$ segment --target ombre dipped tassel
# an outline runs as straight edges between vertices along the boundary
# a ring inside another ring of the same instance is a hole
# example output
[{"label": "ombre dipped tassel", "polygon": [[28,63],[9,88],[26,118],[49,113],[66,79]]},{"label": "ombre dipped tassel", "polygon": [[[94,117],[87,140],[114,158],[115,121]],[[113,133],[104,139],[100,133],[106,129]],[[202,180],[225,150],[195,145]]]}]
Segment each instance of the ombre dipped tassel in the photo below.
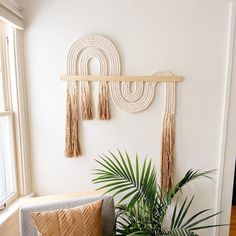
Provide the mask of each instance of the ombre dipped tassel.
[{"label": "ombre dipped tassel", "polygon": [[174,166],[174,155],[175,135],[175,118],[173,114],[166,114],[163,122],[162,141],[162,150],[161,157],[162,155],[161,164],[161,184],[162,190],[167,191],[171,188],[173,184]]},{"label": "ombre dipped tassel", "polygon": [[175,144],[175,83],[167,83],[166,88],[166,106],[165,113],[163,121],[162,140],[161,161],[161,188],[163,192],[169,191],[173,184],[174,170],[174,166]]},{"label": "ombre dipped tassel", "polygon": [[66,120],[66,129],[65,150],[65,156],[69,158],[74,157],[80,156],[81,152],[80,153],[79,134],[79,127],[78,104],[77,85],[73,85],[75,86],[73,93],[70,89],[68,84],[67,93],[67,98],[66,113],[67,111]]},{"label": "ombre dipped tassel", "polygon": [[109,120],[111,118],[110,115],[109,101],[108,94],[108,87],[107,82],[104,81],[99,83],[99,94],[98,108],[99,116],[100,120]]},{"label": "ombre dipped tassel", "polygon": [[80,99],[81,103],[80,106],[81,112],[81,116],[82,120],[89,120],[93,119],[92,108],[92,103],[91,90],[90,85],[88,81],[81,81],[80,86]]}]

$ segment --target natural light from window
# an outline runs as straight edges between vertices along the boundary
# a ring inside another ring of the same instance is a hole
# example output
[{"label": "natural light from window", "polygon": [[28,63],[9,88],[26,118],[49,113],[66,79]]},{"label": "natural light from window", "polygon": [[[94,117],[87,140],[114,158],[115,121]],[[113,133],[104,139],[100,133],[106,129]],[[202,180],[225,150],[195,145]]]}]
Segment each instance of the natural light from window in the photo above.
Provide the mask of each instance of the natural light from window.
[{"label": "natural light from window", "polygon": [[11,119],[10,117],[1,117],[0,120],[0,173],[0,202],[4,201],[7,198],[14,194],[15,190],[14,185],[15,185],[14,176],[14,164],[13,159],[14,161],[13,144],[13,138],[11,134],[12,134]]},{"label": "natural light from window", "polygon": [[0,206],[7,202],[11,199],[16,197],[17,193],[16,176],[16,171],[15,162],[16,158],[15,139],[14,122],[15,114],[12,105],[14,97],[17,97],[12,88],[13,80],[15,79],[12,71],[14,66],[11,59],[14,57],[14,52],[11,51],[13,40],[13,30],[11,26],[5,23],[0,21]]}]

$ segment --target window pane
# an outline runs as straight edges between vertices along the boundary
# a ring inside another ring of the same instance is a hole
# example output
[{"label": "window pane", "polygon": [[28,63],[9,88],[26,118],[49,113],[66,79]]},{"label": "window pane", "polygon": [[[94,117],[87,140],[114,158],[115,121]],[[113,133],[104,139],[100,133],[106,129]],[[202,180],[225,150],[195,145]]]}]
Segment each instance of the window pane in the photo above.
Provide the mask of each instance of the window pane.
[{"label": "window pane", "polygon": [[3,56],[2,47],[2,35],[0,35],[0,111],[4,111],[6,107],[5,106],[6,97],[7,95],[5,89],[6,91],[6,88],[3,80],[4,78],[3,79],[2,63],[2,54]]},{"label": "window pane", "polygon": [[13,142],[12,127],[11,116],[8,116],[4,117],[0,117],[0,202],[4,201],[4,200],[10,196],[15,193],[15,178],[14,171],[15,173],[14,163]]},{"label": "window pane", "polygon": [[0,111],[4,111],[5,110],[4,99],[4,95],[5,95],[3,87],[2,72],[0,69]]}]

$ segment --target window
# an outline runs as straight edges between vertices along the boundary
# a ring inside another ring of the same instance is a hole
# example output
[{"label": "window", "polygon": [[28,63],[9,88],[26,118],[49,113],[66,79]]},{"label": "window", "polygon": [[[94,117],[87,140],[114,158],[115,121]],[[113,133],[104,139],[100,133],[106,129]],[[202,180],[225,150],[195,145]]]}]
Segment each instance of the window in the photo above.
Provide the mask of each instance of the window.
[{"label": "window", "polygon": [[0,20],[0,206],[8,203],[16,198],[18,194],[17,187],[16,156],[17,152],[16,147],[17,143],[16,142],[15,126],[17,110],[18,110],[17,103],[17,91],[15,87],[16,83],[15,69],[14,56],[14,29],[11,25],[4,22]]},{"label": "window", "polygon": [[23,196],[31,194],[31,180],[28,130],[27,113],[25,91],[24,66],[23,49],[23,21],[22,10],[16,4],[12,4],[10,0],[0,0],[0,210],[19,196]]},{"label": "window", "polygon": [[15,169],[15,162],[14,160],[15,158],[13,137],[14,133],[12,127],[13,122],[12,117],[12,113],[9,113],[4,116],[0,117],[0,204],[6,200],[16,195],[17,190],[16,192]]}]

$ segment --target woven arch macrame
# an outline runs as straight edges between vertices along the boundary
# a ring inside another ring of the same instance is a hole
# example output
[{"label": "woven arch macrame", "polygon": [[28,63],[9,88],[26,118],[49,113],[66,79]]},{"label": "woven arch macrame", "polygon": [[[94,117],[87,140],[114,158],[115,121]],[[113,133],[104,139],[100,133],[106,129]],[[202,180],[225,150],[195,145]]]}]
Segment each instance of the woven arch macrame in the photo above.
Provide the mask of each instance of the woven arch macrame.
[{"label": "woven arch macrame", "polygon": [[[76,41],[70,48],[67,59],[67,75],[88,75],[88,68],[89,62],[93,57],[99,62],[101,75],[120,75],[120,61],[118,53],[112,42],[102,36],[96,35],[88,35]],[[79,140],[79,119],[92,119],[92,101],[89,82],[85,81],[77,82],[73,81],[69,81],[67,85],[67,114],[66,137],[65,155],[68,157],[75,157],[81,155]],[[99,89],[99,115],[100,119],[109,119],[110,115],[108,99],[108,87],[106,82],[100,82]]]},{"label": "woven arch macrame", "polygon": [[[111,82],[111,84],[110,89],[112,98],[115,104],[120,108],[128,112],[139,112],[146,109],[151,103],[153,100],[155,94],[155,90],[156,82]],[[131,89],[131,83],[133,83],[133,89]]]},{"label": "woven arch macrame", "polygon": [[[76,41],[70,48],[67,59],[67,75],[78,75],[85,76],[89,74],[89,60],[96,59],[100,66],[100,76],[113,76],[120,75],[121,71],[121,67],[119,55],[117,50],[111,41],[104,37],[99,35],[88,35]],[[99,118],[102,120],[110,119],[108,87],[109,86],[112,99],[118,107],[128,112],[139,112],[146,109],[152,103],[155,93],[155,87],[158,82],[117,82],[112,82],[100,81],[99,86],[98,108]],[[75,157],[81,155],[79,139],[79,120],[93,119],[93,115],[92,108],[93,108],[89,81],[67,81],[67,110],[66,133],[66,140],[65,155],[68,157]],[[173,182],[173,167],[174,155],[175,133],[175,82],[166,82],[166,107],[163,121],[161,163],[161,183],[163,188],[169,189]],[[173,75],[168,72],[159,72],[152,75],[155,79],[162,75]]]}]

